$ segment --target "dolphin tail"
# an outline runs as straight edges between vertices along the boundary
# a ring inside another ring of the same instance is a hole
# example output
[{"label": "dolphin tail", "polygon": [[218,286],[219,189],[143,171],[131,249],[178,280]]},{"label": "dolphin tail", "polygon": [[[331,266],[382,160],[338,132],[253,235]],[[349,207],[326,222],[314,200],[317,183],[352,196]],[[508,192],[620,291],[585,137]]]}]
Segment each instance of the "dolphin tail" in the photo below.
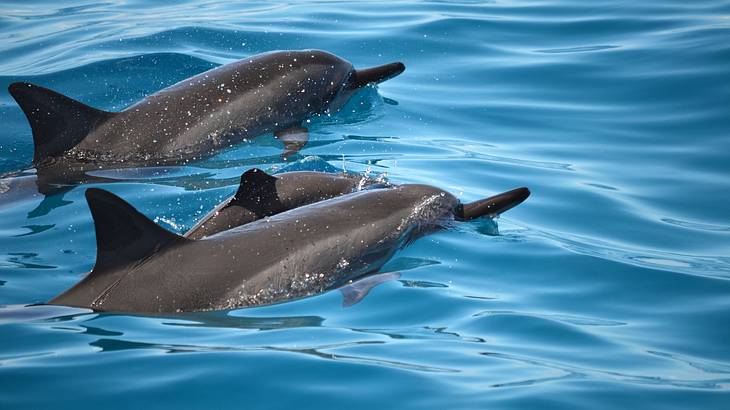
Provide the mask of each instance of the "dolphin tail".
[{"label": "dolphin tail", "polygon": [[34,142],[34,164],[38,164],[50,156],[56,156],[74,147],[97,126],[115,114],[93,108],[49,89],[26,82],[17,82],[9,85],[8,90],[24,112],[31,126]]},{"label": "dolphin tail", "polygon": [[405,65],[401,61],[365,69],[355,70],[351,76],[348,83],[348,88],[354,89],[362,87],[371,83],[379,83],[392,78],[402,73],[405,69]]},{"label": "dolphin tail", "polygon": [[522,187],[487,198],[466,204],[461,204],[456,211],[456,217],[461,220],[469,220],[484,216],[494,217],[518,205],[528,198],[530,194],[529,188]]}]

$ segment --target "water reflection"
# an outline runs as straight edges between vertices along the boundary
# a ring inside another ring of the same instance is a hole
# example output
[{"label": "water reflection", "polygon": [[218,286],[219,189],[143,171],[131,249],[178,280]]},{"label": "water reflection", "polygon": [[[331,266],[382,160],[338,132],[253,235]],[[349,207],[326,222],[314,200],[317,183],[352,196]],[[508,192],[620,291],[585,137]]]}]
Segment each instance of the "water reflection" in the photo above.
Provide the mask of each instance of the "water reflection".
[{"label": "water reflection", "polygon": [[[525,365],[541,367],[559,371],[564,374],[558,378],[574,377],[584,379],[608,380],[626,382],[630,384],[643,384],[702,389],[725,389],[730,382],[730,378],[724,378],[700,380],[693,380],[664,377],[652,375],[640,375],[607,370],[594,369],[545,360],[537,359],[518,355],[496,352],[479,352],[483,356],[519,363]],[[554,378],[536,378],[518,382],[518,385],[531,385],[556,379]],[[505,385],[495,385],[492,387],[502,387]]]},{"label": "water reflection", "polygon": [[415,288],[447,288],[450,287],[446,284],[436,282],[421,280],[400,280],[404,287]]},{"label": "water reflection", "polygon": [[14,235],[14,237],[21,237],[28,236],[44,232],[55,227],[57,225],[53,224],[50,224],[46,225],[25,225],[21,227],[29,230],[29,232],[23,233],[22,234]]},{"label": "water reflection", "polygon": [[441,149],[447,149],[459,154],[458,156],[473,159],[478,159],[484,162],[490,162],[499,163],[551,170],[574,171],[574,167],[571,163],[566,163],[547,161],[540,161],[521,158],[499,156],[479,151],[486,148],[491,150],[495,146],[484,143],[475,144],[457,140],[445,140],[433,139],[431,140],[419,140],[419,144],[425,146],[432,146]]},{"label": "water reflection", "polygon": [[101,338],[88,344],[101,350],[99,352],[112,352],[142,349],[160,350],[165,353],[198,353],[221,352],[259,352],[264,351],[302,354],[328,360],[375,365],[417,371],[433,373],[459,373],[457,369],[424,365],[402,361],[391,360],[362,356],[350,355],[328,352],[328,350],[366,345],[380,345],[386,343],[382,341],[363,341],[340,343],[301,348],[274,346],[255,346],[247,347],[180,344],[152,343],[105,338]]},{"label": "water reflection", "polygon": [[479,312],[472,315],[474,317],[493,315],[504,315],[502,314],[525,316],[557,321],[580,326],[624,326],[628,323],[618,321],[580,316],[573,315],[540,313],[512,311],[510,310],[489,310]]},{"label": "water reflection", "polygon": [[44,193],[44,198],[37,207],[27,213],[27,218],[30,219],[36,218],[47,215],[54,210],[73,203],[73,201],[64,200],[64,195],[74,187],[65,186],[67,187],[59,188],[52,193]]},{"label": "water reflection", "polygon": [[713,361],[696,358],[691,358],[686,356],[664,352],[648,350],[647,353],[663,358],[682,363],[705,373],[720,374],[730,374],[730,365],[725,363],[713,362]]},{"label": "water reflection", "polygon": [[389,338],[399,340],[435,339],[456,340],[471,343],[485,343],[488,341],[481,337],[463,336],[456,332],[447,330],[447,327],[439,327],[425,326],[416,328],[404,329],[384,329],[362,328],[353,328],[352,331],[362,333],[383,335]]},{"label": "water reflection", "polygon": [[102,328],[93,326],[81,325],[80,327],[84,329],[82,333],[97,336],[123,336],[125,333],[118,331],[106,330]]},{"label": "water reflection", "polygon": [[41,202],[27,214],[27,220],[47,215],[54,210],[72,204],[73,201],[64,200],[64,195],[80,184],[110,182],[105,178],[90,176],[82,172],[77,174],[72,170],[67,170],[61,175],[53,175],[48,171],[25,170],[20,172],[4,175],[0,181],[0,208],[15,206],[19,203],[35,200],[42,198]]},{"label": "water reflection", "polygon": [[[173,316],[166,316],[161,323],[168,326],[174,326],[194,328],[232,328],[263,331],[272,330],[322,326],[325,319],[319,316],[297,316],[263,317],[231,316],[228,312],[223,311],[219,312],[183,313]],[[165,321],[165,319],[174,319],[174,321]]]},{"label": "water reflection", "polygon": [[44,305],[0,305],[0,324],[18,323],[27,322],[40,321],[55,322],[72,320],[84,315],[94,314],[91,309],[74,308],[62,306]]},{"label": "water reflection", "polygon": [[414,269],[422,267],[441,264],[441,262],[435,259],[424,258],[414,257],[396,257],[387,263],[383,268],[384,269],[401,271],[405,271]]},{"label": "water reflection", "polygon": [[726,279],[730,277],[730,257],[722,255],[712,255],[700,256],[646,249],[639,249],[611,244],[603,240],[565,233],[555,233],[528,228],[525,232],[527,235],[549,240],[556,243],[563,248],[572,252],[650,269],[657,269],[685,274]]},{"label": "water reflection", "polygon": [[[386,341],[369,339],[300,347],[273,345],[245,345],[245,339],[238,339],[235,344],[214,345],[206,343],[165,343],[147,340],[127,340],[122,329],[114,329],[99,324],[114,318],[127,318],[131,320],[146,318],[140,315],[131,316],[118,314],[97,314],[90,310],[48,305],[33,305],[29,306],[15,305],[13,306],[0,306],[0,324],[32,322],[38,325],[49,324],[51,329],[71,332],[75,334],[96,337],[87,344],[105,353],[144,349],[158,350],[164,353],[259,352],[263,351],[301,354],[329,360],[380,366],[430,373],[458,373],[459,369],[427,365],[400,360],[394,360],[364,355],[342,354],[333,350],[372,345],[385,345]],[[150,316],[155,322],[166,326],[177,327],[242,329],[258,331],[312,327],[321,328],[325,319],[318,316],[297,316],[263,317],[233,316],[228,312],[206,312],[204,313],[186,313],[160,317]],[[464,337],[440,327],[426,327],[407,332],[372,329],[350,329],[356,333],[368,335],[387,336],[392,339],[425,337],[429,335],[439,338],[452,338],[469,342],[484,342],[484,339]],[[52,355],[47,353],[26,355],[22,358]],[[72,326],[65,322],[82,320]]]},{"label": "water reflection", "polygon": [[376,142],[393,141],[401,139],[396,136],[371,136],[355,135],[349,134],[343,136],[343,139],[348,140],[365,141],[372,142]]},{"label": "water reflection", "polygon": [[37,253],[29,252],[14,252],[12,253],[8,253],[9,258],[4,261],[0,260],[0,264],[8,263],[13,264],[19,268],[32,269],[54,269],[58,267],[53,265],[48,265],[34,262],[40,260]]},{"label": "water reflection", "polygon": [[703,231],[714,232],[730,232],[730,226],[718,225],[703,223],[694,222],[681,220],[672,218],[661,218],[661,221],[666,223],[684,228]]}]

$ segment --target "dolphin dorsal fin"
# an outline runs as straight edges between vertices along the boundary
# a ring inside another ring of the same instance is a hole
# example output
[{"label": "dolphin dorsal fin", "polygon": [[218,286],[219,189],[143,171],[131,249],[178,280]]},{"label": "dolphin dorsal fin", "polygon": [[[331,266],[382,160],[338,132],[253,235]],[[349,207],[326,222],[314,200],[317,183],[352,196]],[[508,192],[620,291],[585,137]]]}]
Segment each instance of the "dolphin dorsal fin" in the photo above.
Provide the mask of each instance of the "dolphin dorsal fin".
[{"label": "dolphin dorsal fin", "polygon": [[35,146],[33,162],[37,164],[49,157],[56,156],[74,147],[96,127],[116,113],[99,110],[72,99],[52,90],[26,82],[16,82],[7,87],[10,93],[20,106],[27,118],[31,126]]},{"label": "dolphin dorsal fin", "polygon": [[85,193],[95,226],[97,249],[97,259],[93,270],[95,274],[111,271],[140,261],[167,246],[190,241],[157,225],[125,201],[112,193],[101,189],[89,188]]},{"label": "dolphin dorsal fin", "polygon": [[254,213],[258,218],[268,215],[271,208],[275,204],[279,203],[279,199],[276,186],[277,178],[258,168],[253,168],[242,174],[239,187],[230,204],[241,206]]}]

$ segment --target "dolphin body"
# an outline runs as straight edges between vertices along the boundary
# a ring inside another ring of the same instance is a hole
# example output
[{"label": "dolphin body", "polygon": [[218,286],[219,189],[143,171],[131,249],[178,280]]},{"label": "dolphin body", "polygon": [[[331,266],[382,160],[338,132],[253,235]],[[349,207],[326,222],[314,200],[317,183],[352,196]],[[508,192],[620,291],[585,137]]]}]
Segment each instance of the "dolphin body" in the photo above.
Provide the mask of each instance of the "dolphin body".
[{"label": "dolphin body", "polygon": [[107,112],[89,106],[49,89],[25,82],[10,83],[9,91],[24,112],[32,129],[34,144],[33,164],[38,172],[38,182],[41,192],[50,184],[72,184],[83,179],[87,170],[180,164],[209,156],[226,147],[271,132],[284,142],[287,155],[294,153],[308,141],[308,133],[301,123],[314,115],[337,111],[360,88],[368,84],[382,82],[403,72],[406,66],[398,62],[357,71],[349,61],[318,49],[297,51],[274,51],[249,57],[208,71],[187,79],[153,94],[120,112]]},{"label": "dolphin body", "polygon": [[174,234],[157,225],[120,198],[104,190],[93,188],[87,189],[86,195],[95,225],[97,245],[97,259],[93,270],[75,286],[50,301],[51,304],[91,308],[97,310],[153,313],[218,310],[270,304],[307,296],[335,288],[376,271],[401,247],[416,237],[447,226],[454,220],[469,220],[485,215],[494,216],[519,204],[529,196],[528,188],[520,188],[469,204],[461,204],[456,197],[440,189],[425,185],[402,185],[397,187],[375,188],[351,193],[292,209],[230,229],[226,229],[199,240]]},{"label": "dolphin body", "polygon": [[183,235],[190,239],[199,239],[276,214],[302,206],[361,190],[389,186],[382,181],[354,174],[305,171],[288,172],[276,175],[270,175],[260,169],[254,168],[242,174],[238,190],[232,197],[218,205]]}]

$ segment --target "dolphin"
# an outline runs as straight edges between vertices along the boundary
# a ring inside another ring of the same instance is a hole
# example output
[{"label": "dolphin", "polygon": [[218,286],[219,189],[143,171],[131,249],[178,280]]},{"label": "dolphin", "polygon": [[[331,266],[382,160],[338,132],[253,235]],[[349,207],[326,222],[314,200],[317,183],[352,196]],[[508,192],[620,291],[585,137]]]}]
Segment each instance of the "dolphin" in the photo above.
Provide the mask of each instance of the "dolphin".
[{"label": "dolphin", "polygon": [[338,111],[359,88],[389,79],[403,72],[406,66],[399,62],[358,70],[349,62],[333,54],[318,50],[275,51],[252,56],[199,74],[157,92],[120,112],[110,112],[97,109],[44,87],[26,82],[11,83],[8,89],[25,114],[31,126],[34,143],[33,165],[38,170],[38,184],[70,184],[83,179],[86,172],[91,170],[181,164],[206,157],[242,141],[271,132],[285,144],[285,157],[296,152],[308,141],[308,132],[302,123],[312,116]]},{"label": "dolphin", "polygon": [[354,192],[296,208],[196,240],[172,233],[157,225],[116,195],[98,188],[88,188],[85,193],[95,225],[97,248],[96,263],[91,272],[73,287],[51,300],[49,304],[89,308],[100,311],[155,313],[220,310],[271,304],[308,296],[336,288],[378,270],[396,251],[412,240],[433,230],[447,227],[456,220],[469,220],[483,216],[495,216],[519,204],[529,196],[528,188],[520,188],[468,204],[461,204],[454,195],[433,186],[410,184]]},{"label": "dolphin", "polygon": [[270,216],[302,206],[360,190],[389,186],[382,181],[354,174],[305,171],[287,172],[272,176],[257,168],[252,168],[242,174],[237,192],[231,197],[217,206],[194,225],[183,236],[190,239],[198,239],[258,220],[264,217]]}]

